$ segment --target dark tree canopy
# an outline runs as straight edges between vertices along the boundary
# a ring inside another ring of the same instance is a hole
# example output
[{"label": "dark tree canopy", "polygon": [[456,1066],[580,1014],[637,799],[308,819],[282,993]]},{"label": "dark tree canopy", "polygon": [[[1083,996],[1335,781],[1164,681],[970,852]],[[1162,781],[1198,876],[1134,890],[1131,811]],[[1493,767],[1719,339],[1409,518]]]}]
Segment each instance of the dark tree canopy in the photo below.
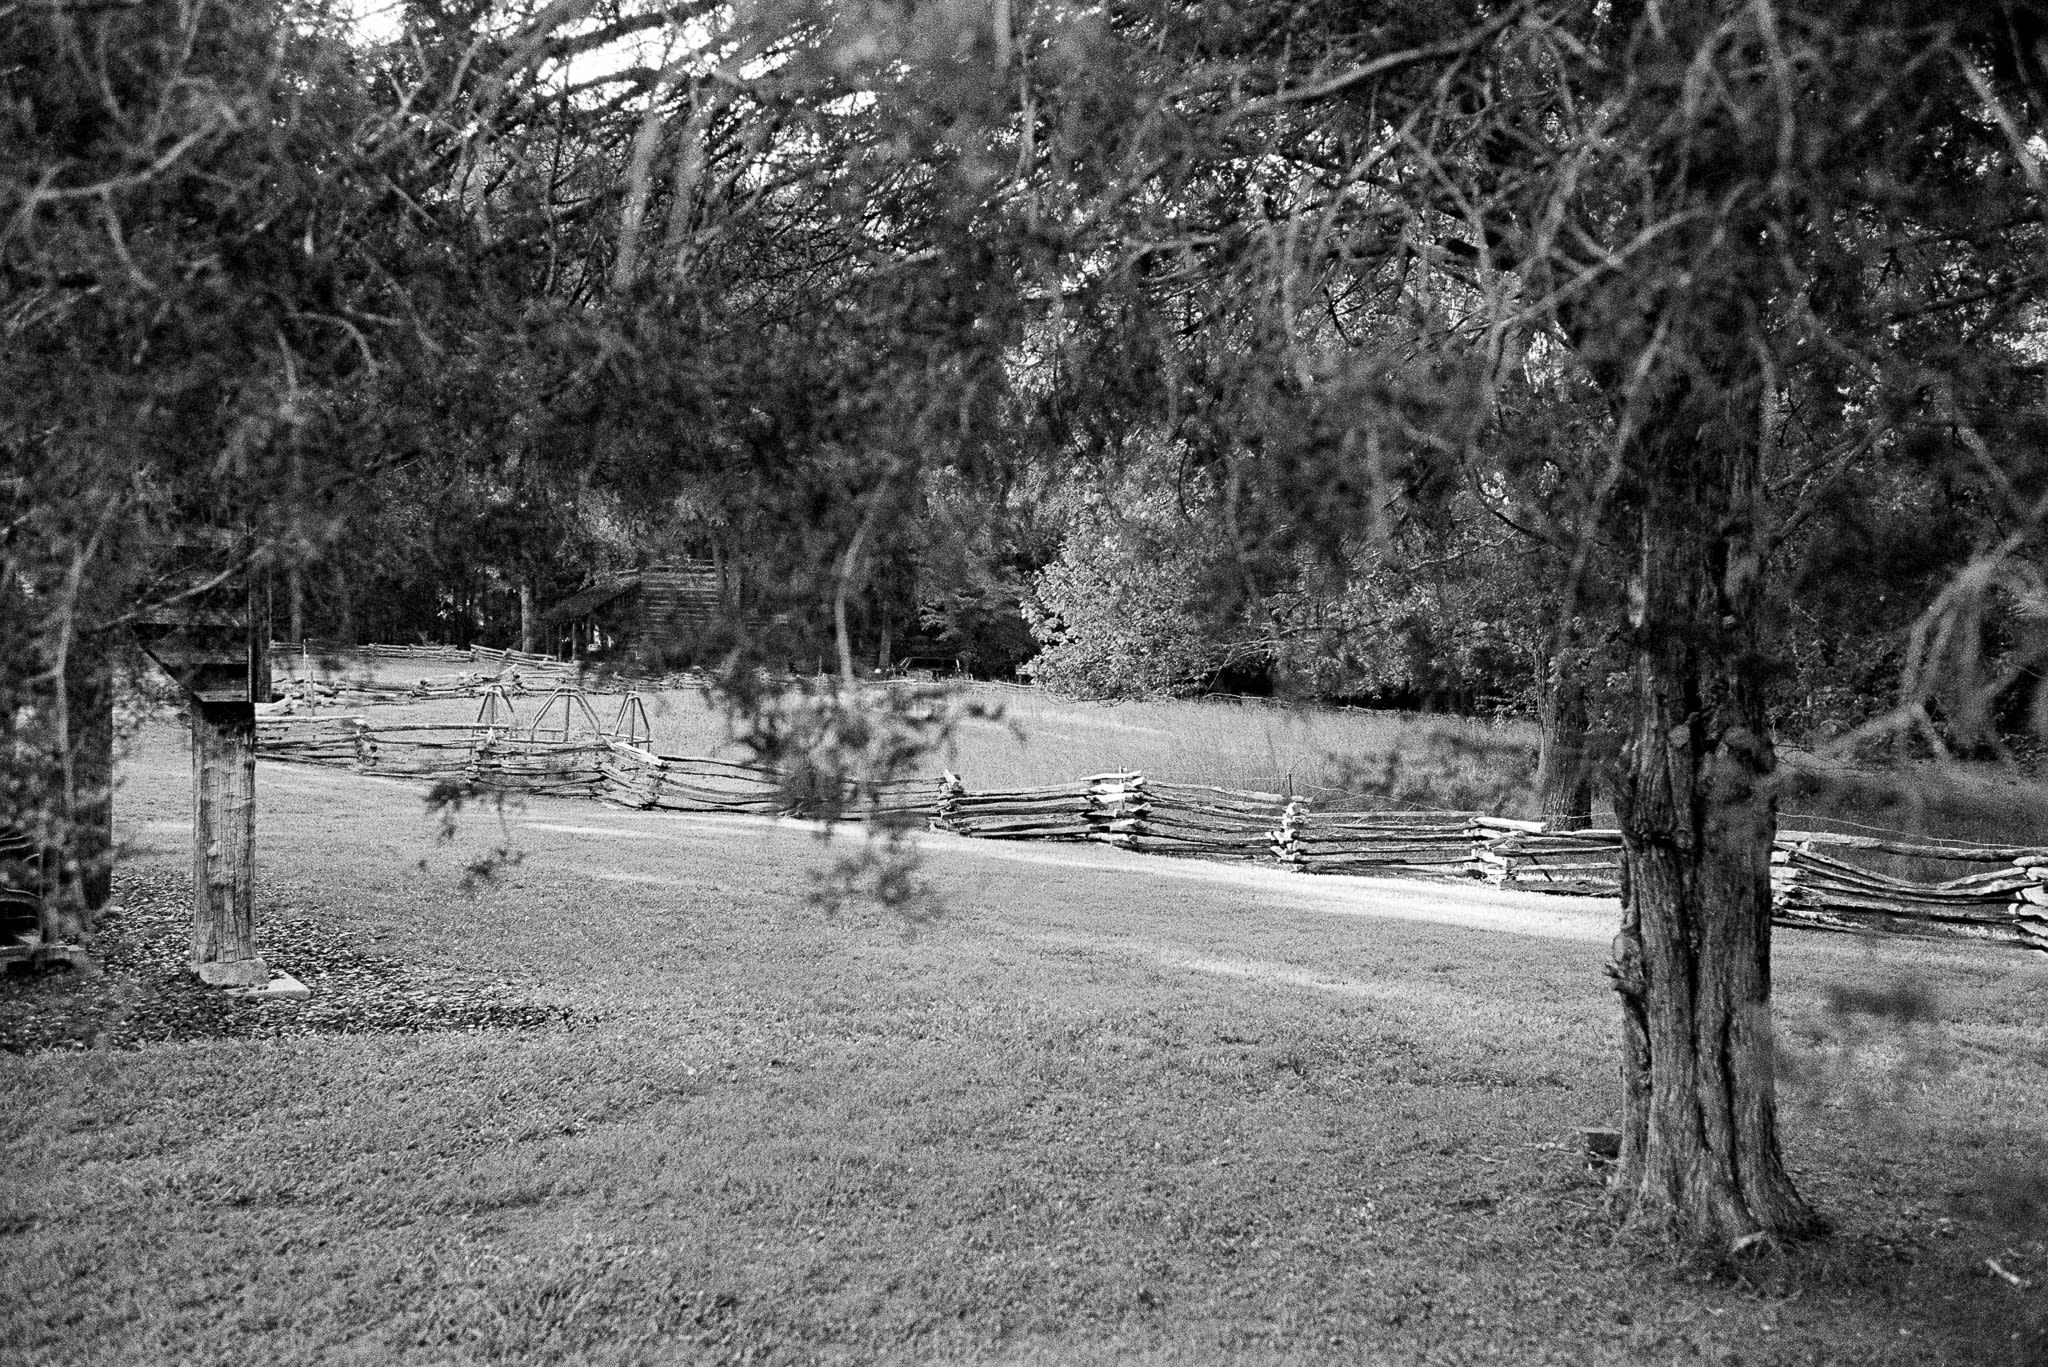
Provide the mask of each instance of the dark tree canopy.
[{"label": "dark tree canopy", "polygon": [[1769,876],[1779,727],[1848,726],[1992,752],[2042,704],[2043,250],[2047,23],[2020,3],[1381,3],[1277,7],[1131,3],[407,4],[389,42],[310,7],[192,3],[14,8],[0,15],[0,326],[1,694],[9,783],[1,816],[56,830],[85,803],[66,688],[140,606],[185,591],[165,552],[200,525],[219,531],[216,573],[288,580],[293,626],[333,634],[531,635],[537,600],[664,556],[710,556],[739,585],[709,655],[774,743],[890,748],[844,714],[781,710],[761,681],[778,668],[909,640],[1103,693],[1277,681],[1309,692],[1480,697],[1541,715],[1543,810],[1582,822],[1602,719],[1621,745],[1607,778],[1627,845],[1628,897],[1610,971],[1623,1001],[1623,1213],[1689,1240],[1745,1245],[1818,1227],[1780,1163],[1770,1073]]}]

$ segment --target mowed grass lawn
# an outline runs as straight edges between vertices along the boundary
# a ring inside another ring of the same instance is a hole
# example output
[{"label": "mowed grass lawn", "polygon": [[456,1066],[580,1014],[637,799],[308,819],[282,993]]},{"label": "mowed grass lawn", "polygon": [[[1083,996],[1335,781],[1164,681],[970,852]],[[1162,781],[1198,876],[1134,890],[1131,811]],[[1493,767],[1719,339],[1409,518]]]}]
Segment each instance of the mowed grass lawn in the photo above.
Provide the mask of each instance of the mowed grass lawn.
[{"label": "mowed grass lawn", "polygon": [[[539,799],[505,818],[470,811],[453,841],[439,842],[412,786],[268,764],[259,777],[261,914],[314,917],[427,964],[509,978],[576,1011],[577,1025],[549,1030],[202,1042],[0,1058],[0,1362],[1933,1363],[2048,1363],[2048,1251],[2024,1182],[2048,1123],[2048,964],[2016,953],[1781,933],[1777,953],[1781,1017],[1802,1071],[1786,1097],[1786,1144],[1800,1184],[1839,1224],[1825,1244],[1734,1264],[1654,1257],[1615,1242],[1574,1130],[1615,1119],[1614,1007],[1601,975],[1613,904],[1143,858],[1100,848],[928,839],[925,870],[947,910],[921,927],[874,909],[827,916],[807,902],[815,874],[846,849],[789,823],[681,818]],[[190,763],[175,732],[152,728],[127,766],[119,819],[142,871],[185,867]],[[1903,983],[1932,993],[1934,1015],[1908,1035],[1827,1008],[1831,992]],[[509,837],[524,859],[472,896],[460,871]]]}]

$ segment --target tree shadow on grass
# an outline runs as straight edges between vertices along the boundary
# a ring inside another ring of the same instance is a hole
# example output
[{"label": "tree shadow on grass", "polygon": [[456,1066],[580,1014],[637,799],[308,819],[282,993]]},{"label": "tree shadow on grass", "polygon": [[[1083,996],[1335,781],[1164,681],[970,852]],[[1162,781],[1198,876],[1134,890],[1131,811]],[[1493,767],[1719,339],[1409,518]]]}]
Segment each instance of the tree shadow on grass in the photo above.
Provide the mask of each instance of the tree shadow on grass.
[{"label": "tree shadow on grass", "polygon": [[1837,1227],[1831,1237],[1804,1246],[1706,1258],[1698,1270],[1766,1301],[1816,1301],[1895,1322],[1902,1340],[1919,1337],[1940,1353],[1933,1360],[1989,1366],[2048,1364],[2048,1141],[1977,1105],[1956,1106],[1957,1048],[1936,995],[1923,976],[1897,975],[1838,983],[1825,992],[1820,1010],[1783,1027],[1776,1062],[1782,1108],[1795,1125],[1818,1133],[1802,1142],[1826,1165],[1800,1180]]},{"label": "tree shadow on grass", "polygon": [[[2037,1238],[2015,1245],[1996,1227],[1947,1220],[1916,1228],[1872,1210],[1852,1214],[1828,1202],[1840,1224],[1832,1235],[1806,1245],[1733,1255],[1716,1253],[1687,1259],[1678,1272],[1683,1280],[1715,1282],[1763,1309],[1821,1328],[1838,1324],[1859,1355],[1832,1360],[1957,1363],[1980,1367],[2039,1367],[2048,1361],[2048,1305],[2041,1294],[2042,1274],[2048,1271],[2048,1247]],[[1874,1353],[1874,1343],[1896,1335],[1897,1353]]]}]

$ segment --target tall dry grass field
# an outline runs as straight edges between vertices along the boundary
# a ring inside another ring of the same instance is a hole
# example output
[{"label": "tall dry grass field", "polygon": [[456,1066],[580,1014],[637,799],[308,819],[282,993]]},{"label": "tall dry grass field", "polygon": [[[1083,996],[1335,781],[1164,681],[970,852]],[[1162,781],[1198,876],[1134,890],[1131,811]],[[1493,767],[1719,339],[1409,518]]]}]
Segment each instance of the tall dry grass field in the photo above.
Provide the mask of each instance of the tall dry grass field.
[{"label": "tall dry grass field", "polygon": [[1049,784],[1104,770],[1134,770],[1161,781],[1200,783],[1243,790],[1299,794],[1325,806],[1393,805],[1506,811],[1525,805],[1535,760],[1536,730],[1525,722],[1269,703],[1253,700],[1163,700],[1129,703],[1088,703],[1028,689],[982,689],[973,695],[1000,704],[1003,720],[967,726],[948,761],[971,789]]},{"label": "tall dry grass field", "polygon": [[[1088,702],[1024,688],[969,684],[951,692],[955,700],[986,715],[969,717],[929,762],[930,773],[953,772],[974,792],[1060,784],[1105,771],[1137,771],[1152,779],[1303,796],[1327,808],[1381,805],[1515,811],[1527,808],[1537,733],[1525,722],[1237,701],[1160,700],[1128,703]],[[656,748],[664,753],[733,756],[740,752],[723,718],[702,694],[676,690],[647,699]]]}]

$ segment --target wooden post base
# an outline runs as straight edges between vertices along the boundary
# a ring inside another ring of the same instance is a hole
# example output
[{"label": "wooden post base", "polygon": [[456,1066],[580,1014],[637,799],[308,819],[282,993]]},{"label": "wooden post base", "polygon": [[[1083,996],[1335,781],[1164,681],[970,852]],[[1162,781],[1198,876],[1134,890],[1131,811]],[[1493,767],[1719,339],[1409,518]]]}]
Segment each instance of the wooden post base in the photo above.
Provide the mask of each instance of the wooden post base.
[{"label": "wooden post base", "polygon": [[254,949],[253,892],[255,807],[255,711],[251,702],[207,702],[194,699],[191,705],[193,731],[194,813],[192,962],[202,981],[220,986],[253,986],[268,982],[268,969]]},{"label": "wooden post base", "polygon": [[242,959],[201,962],[196,964],[196,972],[201,981],[209,986],[232,987],[259,987],[267,985],[270,979],[268,965],[260,956]]}]

